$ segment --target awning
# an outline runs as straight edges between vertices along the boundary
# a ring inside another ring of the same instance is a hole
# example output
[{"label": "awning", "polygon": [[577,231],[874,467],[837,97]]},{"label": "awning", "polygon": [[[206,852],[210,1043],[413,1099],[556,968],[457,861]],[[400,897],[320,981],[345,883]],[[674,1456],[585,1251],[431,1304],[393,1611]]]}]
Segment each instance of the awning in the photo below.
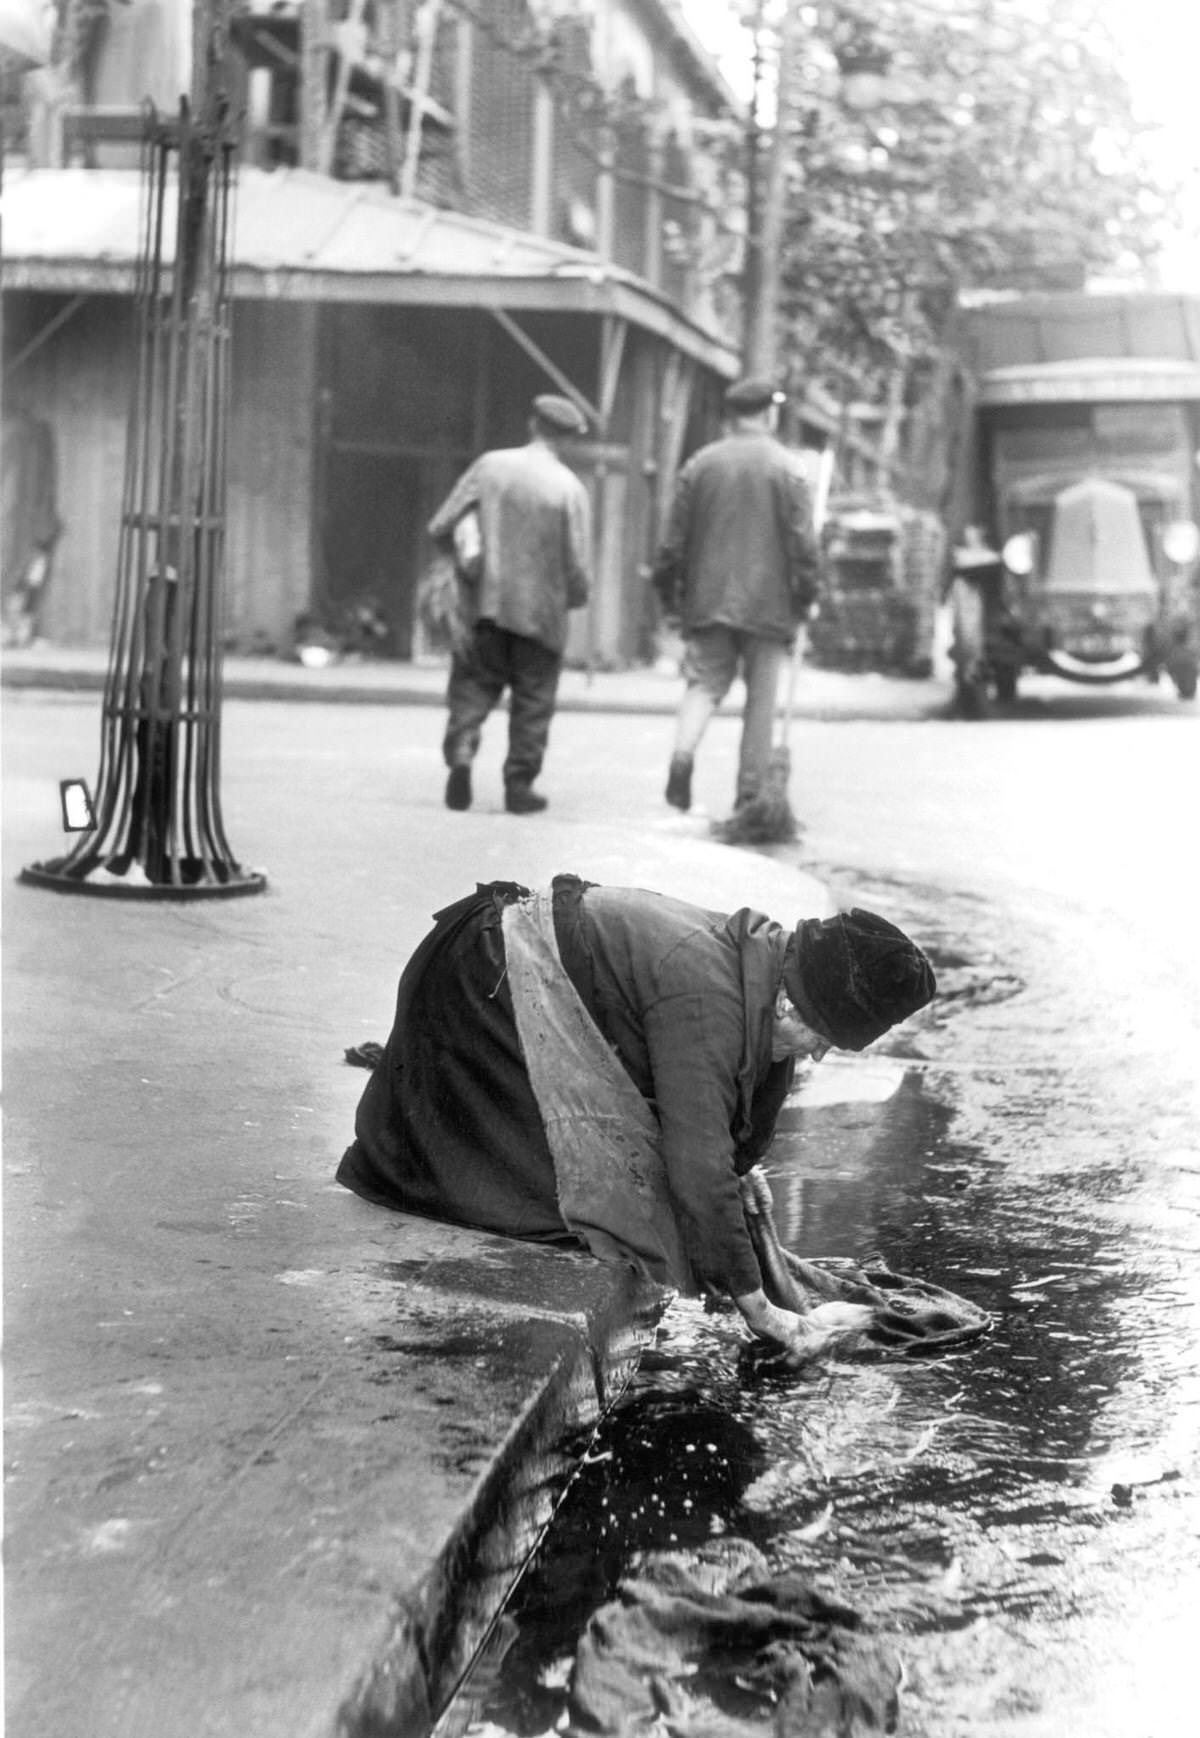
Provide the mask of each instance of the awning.
[{"label": "awning", "polygon": [[[690,320],[642,279],[592,253],[429,204],[395,197],[377,183],[342,182],[299,169],[264,170],[244,167],[239,172],[235,202],[232,281],[235,297],[251,300],[330,301],[616,315],[674,344],[680,351],[728,379],[737,373],[738,353],[722,336]],[[75,293],[132,293],[141,245],[143,183],[137,170],[71,169],[6,170],[0,206],[4,289]],[[164,247],[173,248],[173,208]]]}]

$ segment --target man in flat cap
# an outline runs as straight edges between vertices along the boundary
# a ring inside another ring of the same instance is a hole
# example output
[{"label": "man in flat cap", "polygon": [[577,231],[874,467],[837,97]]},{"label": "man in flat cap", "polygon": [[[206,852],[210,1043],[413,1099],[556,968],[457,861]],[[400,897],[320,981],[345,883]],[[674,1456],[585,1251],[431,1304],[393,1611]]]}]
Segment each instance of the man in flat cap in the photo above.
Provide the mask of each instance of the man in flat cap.
[{"label": "man in flat cap", "polygon": [[741,670],[746,692],[735,801],[739,807],[759,796],[767,770],[779,681],[794,636],[817,594],[817,554],[810,495],[797,463],[774,434],[782,394],[768,380],[744,379],[729,387],[725,401],[730,420],[729,433],[696,452],[680,472],[667,533],[651,576],[667,617],[679,618],[686,645],[683,672],[687,683],[678,716],[665,800],[682,811],[691,808],[693,759],[710,718]]},{"label": "man in flat cap", "polygon": [[531,789],[544,760],[566,640],[568,611],[588,602],[592,543],[589,498],[583,482],[561,459],[562,445],[587,431],[584,416],[568,398],[544,393],[532,401],[527,444],[483,453],[466,471],[428,525],[429,534],[437,545],[451,551],[464,521],[475,518],[479,549],[475,562],[459,568],[472,630],[466,645],[453,653],[447,693],[448,718],[442,747],[448,775],[444,801],[452,810],[466,810],[472,802],[471,766],[480,744],[483,725],[507,687],[511,695],[508,750],[503,769],[506,810],[523,816],[546,808],[547,798]]}]

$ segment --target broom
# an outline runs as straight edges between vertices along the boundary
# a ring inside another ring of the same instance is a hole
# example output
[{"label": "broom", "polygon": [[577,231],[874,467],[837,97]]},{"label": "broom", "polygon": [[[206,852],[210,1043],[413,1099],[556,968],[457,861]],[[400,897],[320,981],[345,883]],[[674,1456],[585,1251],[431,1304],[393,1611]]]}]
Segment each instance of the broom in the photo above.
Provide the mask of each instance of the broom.
[{"label": "broom", "polygon": [[714,835],[726,843],[756,845],[793,842],[798,837],[799,825],[789,802],[791,760],[788,740],[799,665],[803,655],[805,636],[803,628],[798,628],[790,659],[786,700],[777,742],[770,755],[761,788],[755,796],[737,807],[731,815],[713,826]]},{"label": "broom", "polygon": [[[793,842],[798,836],[799,825],[789,802],[791,762],[789,740],[797,679],[806,643],[805,629],[801,625],[797,630],[790,659],[786,699],[777,742],[771,753],[760,791],[723,821],[713,824],[713,834],[725,843],[758,845]],[[815,535],[819,535],[824,522],[834,464],[834,449],[829,447],[820,452],[813,498],[813,526]]]}]

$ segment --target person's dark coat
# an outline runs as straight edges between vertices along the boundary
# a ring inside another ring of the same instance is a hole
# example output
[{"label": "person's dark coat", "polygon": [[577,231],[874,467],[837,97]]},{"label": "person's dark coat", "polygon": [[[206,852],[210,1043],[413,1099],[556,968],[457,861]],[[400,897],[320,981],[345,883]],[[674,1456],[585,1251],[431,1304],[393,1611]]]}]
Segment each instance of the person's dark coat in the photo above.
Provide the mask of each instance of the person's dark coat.
[{"label": "person's dark coat", "polygon": [[655,564],[654,583],[669,613],[679,613],[684,634],[719,625],[788,642],[817,594],[817,555],[809,491],[795,457],[766,429],[737,430],[697,451],[679,473],[667,534]]}]

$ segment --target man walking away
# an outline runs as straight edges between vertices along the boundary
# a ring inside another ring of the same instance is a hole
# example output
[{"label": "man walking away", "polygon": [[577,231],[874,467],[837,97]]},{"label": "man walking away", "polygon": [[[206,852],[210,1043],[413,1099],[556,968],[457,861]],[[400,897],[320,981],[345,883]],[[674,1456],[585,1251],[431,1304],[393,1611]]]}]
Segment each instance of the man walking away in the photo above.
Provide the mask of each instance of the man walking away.
[{"label": "man walking away", "polygon": [[473,632],[463,650],[453,653],[447,693],[448,717],[442,750],[449,774],[444,798],[449,809],[466,810],[472,801],[471,768],[486,720],[507,687],[511,694],[508,750],[503,770],[506,809],[513,814],[530,814],[546,808],[548,799],[531,788],[543,765],[567,635],[567,613],[588,601],[591,564],[590,500],[584,485],[559,456],[564,443],[586,431],[586,421],[573,402],[549,393],[533,400],[527,445],[483,453],[465,472],[429,524],[429,535],[442,549],[452,549],[456,525],[472,511],[477,515],[482,554],[477,577],[463,577]]},{"label": "man walking away", "polygon": [[679,473],[666,540],[655,562],[652,579],[668,617],[679,617],[686,645],[683,672],[687,683],[678,718],[665,800],[682,811],[690,808],[694,756],[710,719],[741,669],[746,691],[735,801],[739,808],[758,797],[767,772],[779,680],[797,629],[817,594],[817,551],[809,492],[798,465],[774,433],[783,396],[770,382],[748,378],[730,387],[725,402],[732,422],[728,434],[696,452]]}]

